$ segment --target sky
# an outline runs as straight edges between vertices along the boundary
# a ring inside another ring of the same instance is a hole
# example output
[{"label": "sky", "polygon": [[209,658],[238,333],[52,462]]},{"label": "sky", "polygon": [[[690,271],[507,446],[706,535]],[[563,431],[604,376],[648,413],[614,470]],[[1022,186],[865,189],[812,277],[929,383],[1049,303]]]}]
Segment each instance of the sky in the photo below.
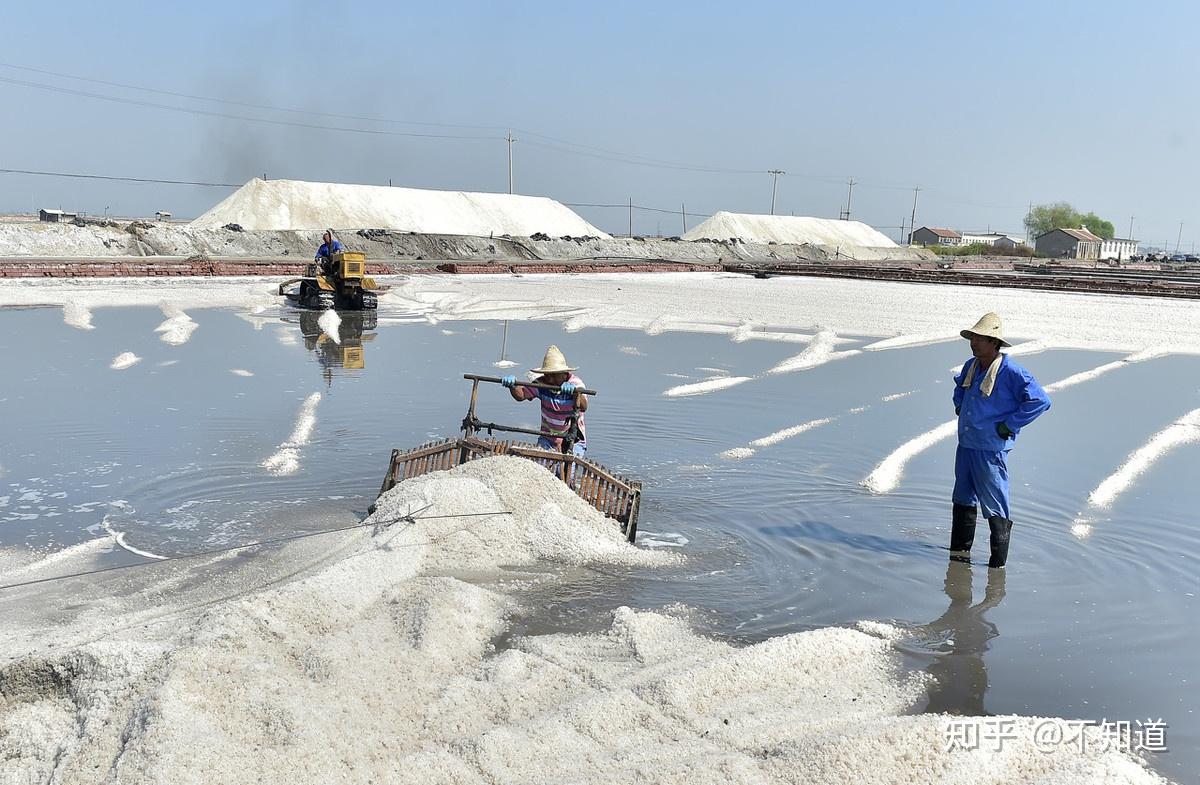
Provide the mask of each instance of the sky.
[{"label": "sky", "polygon": [[[777,169],[776,213],[838,218],[854,178],[850,215],[898,239],[916,204],[916,225],[1022,233],[1028,205],[1062,200],[1103,217],[1147,244],[1189,247],[1200,235],[1197,205],[1200,59],[1188,41],[1200,23],[1200,3],[1093,3],[689,2],[289,2],[160,4],[113,1],[103,3],[12,4],[5,12],[6,43],[0,55],[0,169],[241,185],[253,176],[496,192],[508,190],[508,130],[512,132],[514,191],[580,205],[576,211],[603,230],[625,234],[632,199],[635,234],[678,234],[717,210],[768,214]],[[0,173],[0,213],[28,213],[42,206],[134,217],[166,209],[178,217],[195,217],[232,192],[230,188]]]}]

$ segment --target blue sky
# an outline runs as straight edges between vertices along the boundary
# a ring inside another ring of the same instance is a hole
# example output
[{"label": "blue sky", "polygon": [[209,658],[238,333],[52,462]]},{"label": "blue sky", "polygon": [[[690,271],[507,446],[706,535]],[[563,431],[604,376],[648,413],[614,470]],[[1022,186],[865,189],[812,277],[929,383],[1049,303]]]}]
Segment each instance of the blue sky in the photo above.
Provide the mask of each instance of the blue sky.
[{"label": "blue sky", "polygon": [[[351,3],[217,2],[198,4],[105,3],[15,4],[6,9],[6,43],[0,61],[0,95],[8,110],[0,127],[0,168],[236,183],[263,172],[272,177],[495,191],[507,189],[505,130],[513,128],[516,191],[580,203],[634,203],[671,210],[768,212],[772,167],[788,171],[780,179],[777,212],[836,217],[846,200],[846,178],[854,176],[853,215],[896,237],[920,184],[917,224],[1018,231],[1028,203],[1063,200],[1112,220],[1119,231],[1153,243],[1199,240],[1196,88],[1200,59],[1191,43],[1200,15],[1193,3],[756,3],[676,2]],[[227,194],[229,189],[92,181],[0,174],[0,212],[47,206],[131,215],[163,209],[194,216]],[[133,90],[13,67],[299,111],[282,112]],[[638,211],[634,231],[679,233],[682,216]],[[580,208],[580,212],[605,230],[624,231],[627,216],[620,209]],[[286,123],[354,128],[354,132],[306,128]],[[468,137],[428,138],[395,133]]]}]

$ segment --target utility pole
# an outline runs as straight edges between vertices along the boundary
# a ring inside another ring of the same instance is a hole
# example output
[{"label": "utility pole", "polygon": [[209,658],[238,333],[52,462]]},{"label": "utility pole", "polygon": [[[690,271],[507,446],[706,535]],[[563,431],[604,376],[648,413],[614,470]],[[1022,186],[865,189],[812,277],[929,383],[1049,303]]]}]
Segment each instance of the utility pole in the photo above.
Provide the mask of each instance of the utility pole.
[{"label": "utility pole", "polygon": [[854,179],[851,177],[848,181],[848,194],[846,207],[840,216],[842,220],[849,220],[851,215],[852,193],[853,187],[855,183]]},{"label": "utility pole", "polygon": [[1180,224],[1177,236],[1177,241],[1175,249],[1175,253],[1179,254],[1180,247],[1183,224],[1181,221]]},{"label": "utility pole", "polygon": [[906,217],[902,217],[902,220],[900,228],[900,244],[904,244],[904,239],[905,233],[904,233]]},{"label": "utility pole", "polygon": [[1131,215],[1130,220],[1129,228],[1129,232],[1126,239],[1133,240],[1133,234],[1134,218],[1136,217]]},{"label": "utility pole", "polygon": [[506,138],[508,154],[508,192],[510,195],[514,193],[513,184],[513,144],[516,140],[513,136],[511,130],[506,133]]},{"label": "utility pole", "polygon": [[777,188],[778,176],[787,173],[782,170],[774,169],[769,171],[766,173],[773,175],[773,184],[771,206],[770,214],[773,215],[775,214]]},{"label": "utility pole", "polygon": [[632,238],[633,236],[633,212],[632,199],[630,196],[629,201],[628,223],[629,227],[629,237]]},{"label": "utility pole", "polygon": [[914,188],[914,197],[909,230],[910,232],[909,245],[912,245],[911,235],[915,230],[915,215],[917,204],[918,193],[922,189],[918,186]]},{"label": "utility pole", "polygon": [[681,203],[681,211],[683,228],[683,232],[685,235],[687,231],[686,210],[686,205],[683,203]]}]

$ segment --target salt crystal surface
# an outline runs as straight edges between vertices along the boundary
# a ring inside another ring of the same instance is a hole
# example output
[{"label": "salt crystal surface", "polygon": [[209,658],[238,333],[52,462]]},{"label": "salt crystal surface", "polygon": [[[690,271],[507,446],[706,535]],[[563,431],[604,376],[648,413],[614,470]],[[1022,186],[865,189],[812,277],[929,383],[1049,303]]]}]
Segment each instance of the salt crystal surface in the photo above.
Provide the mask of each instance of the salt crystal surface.
[{"label": "salt crystal surface", "polygon": [[[505,782],[609,784],[632,781],[686,785],[733,782],[963,782],[983,779],[1005,783],[1159,782],[1134,759],[1098,743],[1034,751],[1031,718],[1012,717],[1017,734],[1001,751],[947,752],[947,715],[917,715],[931,677],[908,668],[888,624],[811,630],[741,647],[697,634],[676,609],[653,612],[616,607],[606,628],[591,634],[525,635],[495,649],[525,593],[469,583],[449,575],[523,566],[627,564],[650,568],[681,564],[680,553],[642,550],[625,543],[618,530],[540,465],[503,456],[408,480],[380,498],[370,527],[330,537],[306,551],[298,542],[277,555],[278,577],[265,575],[230,595],[200,599],[213,579],[188,581],[166,567],[124,574],[118,594],[103,598],[96,613],[7,618],[0,644],[7,683],[21,690],[0,705],[5,751],[0,770],[5,780],[91,784],[100,771],[120,771],[120,781],[134,785],[257,781],[269,785],[336,782],[459,783]],[[513,515],[395,519],[429,504],[426,516],[508,511]],[[147,596],[179,607],[147,609]],[[150,582],[131,594],[128,580]],[[230,570],[247,561],[225,559]]]}]

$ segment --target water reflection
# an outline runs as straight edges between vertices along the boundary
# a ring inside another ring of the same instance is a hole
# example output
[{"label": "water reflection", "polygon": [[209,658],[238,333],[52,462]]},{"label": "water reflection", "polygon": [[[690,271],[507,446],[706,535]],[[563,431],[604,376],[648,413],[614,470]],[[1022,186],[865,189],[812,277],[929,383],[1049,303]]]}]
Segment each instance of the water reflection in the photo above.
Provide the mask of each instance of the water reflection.
[{"label": "water reflection", "polygon": [[299,324],[306,348],[315,353],[326,383],[331,385],[335,367],[356,371],[365,368],[365,354],[363,344],[375,340],[378,315],[374,310],[337,312],[340,318],[337,340],[325,332],[319,322],[324,311],[303,311],[299,313]]},{"label": "water reflection", "polygon": [[950,604],[942,616],[925,626],[932,635],[944,636],[945,640],[937,649],[938,657],[926,670],[937,680],[931,688],[927,711],[978,716],[984,714],[984,700],[988,687],[988,677],[983,655],[989,648],[989,642],[1000,634],[996,625],[986,619],[984,614],[999,605],[1005,595],[1005,570],[989,569],[987,584],[982,601],[974,605],[971,564],[953,560],[948,564],[943,587]]}]

